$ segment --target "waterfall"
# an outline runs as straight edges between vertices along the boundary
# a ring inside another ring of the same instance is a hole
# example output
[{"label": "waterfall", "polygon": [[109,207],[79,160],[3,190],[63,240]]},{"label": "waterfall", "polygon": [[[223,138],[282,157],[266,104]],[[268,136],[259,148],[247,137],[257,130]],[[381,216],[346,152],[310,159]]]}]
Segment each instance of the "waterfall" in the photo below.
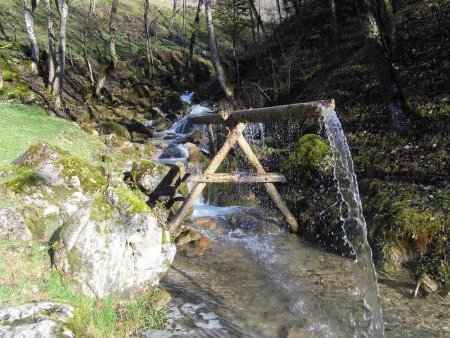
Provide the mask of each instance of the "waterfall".
[{"label": "waterfall", "polygon": [[349,147],[340,122],[334,110],[327,108],[323,108],[323,121],[332,151],[333,156],[334,174],[343,203],[341,205],[341,219],[343,223],[342,227],[345,233],[345,239],[352,249],[356,257],[355,261],[352,267],[353,277],[357,286],[358,290],[363,298],[365,307],[370,315],[371,323],[370,329],[365,335],[371,337],[384,337],[384,326],[382,315],[381,301],[376,278],[375,268],[372,259],[372,252],[367,240],[367,235],[366,222],[363,215],[363,211],[353,164]]}]

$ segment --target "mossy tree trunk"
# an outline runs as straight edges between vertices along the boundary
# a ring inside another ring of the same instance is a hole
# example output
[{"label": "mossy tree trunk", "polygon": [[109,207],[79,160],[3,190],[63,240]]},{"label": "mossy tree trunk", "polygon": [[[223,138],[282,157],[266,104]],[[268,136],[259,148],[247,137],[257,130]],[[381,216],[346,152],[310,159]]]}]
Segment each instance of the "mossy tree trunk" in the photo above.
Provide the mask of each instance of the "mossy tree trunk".
[{"label": "mossy tree trunk", "polygon": [[377,77],[380,84],[386,105],[392,119],[395,129],[402,129],[409,120],[413,110],[406,98],[398,81],[391,62],[389,58],[387,49],[383,41],[382,34],[379,27],[376,15],[377,14],[375,0],[356,0],[360,20],[365,34],[367,51],[370,56],[375,67]]},{"label": "mossy tree trunk", "polygon": [[147,61],[149,69],[150,76],[153,77],[154,75],[154,67],[153,56],[152,45],[150,29],[148,22],[149,6],[149,0],[144,0],[144,27],[146,39],[146,45]]},{"label": "mossy tree trunk", "polygon": [[117,37],[116,39],[117,27],[117,13],[119,0],[113,0],[111,5],[110,22],[110,45],[109,43],[110,51],[110,63],[106,68],[100,75],[96,84],[95,89],[95,96],[99,97],[108,77],[113,73],[116,67],[118,60],[116,49],[116,43]]},{"label": "mossy tree trunk", "polygon": [[96,0],[90,0],[89,8],[87,13],[86,15],[85,24],[85,28],[83,38],[83,56],[85,65],[88,71],[89,78],[92,86],[95,86],[95,81],[93,73],[92,68],[88,55],[87,50],[88,30],[90,26],[90,21],[91,17],[94,13],[96,4]]},{"label": "mossy tree trunk", "polygon": [[31,69],[33,72],[38,73],[39,67],[39,49],[36,36],[34,29],[34,23],[33,12],[34,12],[31,0],[23,0],[23,6],[25,26],[28,37],[30,41],[31,53],[32,62]]},{"label": "mossy tree trunk", "polygon": [[54,84],[56,70],[55,69],[57,61],[56,60],[56,38],[55,33],[53,27],[53,15],[51,5],[51,0],[44,0],[44,4],[46,9],[47,15],[47,30],[49,47],[48,64],[47,85],[47,89],[51,91],[53,87],[53,82]]},{"label": "mossy tree trunk", "polygon": [[218,81],[225,94],[227,98],[234,98],[234,90],[228,80],[221,64],[217,48],[214,29],[211,0],[205,0],[206,23],[207,23],[209,39],[209,45],[211,57],[212,62],[215,69]]},{"label": "mossy tree trunk", "polygon": [[61,99],[63,87],[63,83],[65,72],[66,43],[66,25],[68,13],[68,0],[59,0],[56,2],[60,18],[59,31],[59,60],[53,84],[54,103],[57,108],[61,107]]}]

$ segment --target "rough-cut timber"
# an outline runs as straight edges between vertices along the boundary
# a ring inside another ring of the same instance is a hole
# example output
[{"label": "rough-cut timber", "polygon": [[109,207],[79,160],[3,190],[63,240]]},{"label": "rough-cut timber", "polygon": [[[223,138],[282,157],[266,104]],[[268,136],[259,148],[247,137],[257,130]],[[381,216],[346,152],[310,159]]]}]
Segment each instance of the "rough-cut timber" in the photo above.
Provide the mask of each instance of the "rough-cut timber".
[{"label": "rough-cut timber", "polygon": [[261,122],[282,121],[294,119],[316,118],[321,116],[323,108],[330,108],[334,109],[335,105],[334,100],[325,100],[312,102],[278,106],[245,110],[235,111],[228,114],[209,114],[188,116],[189,121],[194,124],[236,124],[242,122],[251,122],[249,123]]},{"label": "rough-cut timber", "polygon": [[[204,174],[211,174],[215,172],[226,157],[229,152],[242,134],[242,132],[245,128],[245,124],[238,124],[228,135],[222,147],[218,152],[205,171]],[[175,234],[179,226],[188,213],[190,209],[198,198],[200,197],[201,193],[206,185],[205,181],[195,184],[188,197],[183,204],[170,221],[169,226],[169,230],[172,235]]]},{"label": "rough-cut timber", "polygon": [[266,173],[244,174],[218,173],[213,174],[194,175],[189,178],[189,181],[194,182],[219,183],[265,183],[267,182],[272,183],[276,182],[281,183],[285,183],[286,179],[283,175],[276,173]]}]

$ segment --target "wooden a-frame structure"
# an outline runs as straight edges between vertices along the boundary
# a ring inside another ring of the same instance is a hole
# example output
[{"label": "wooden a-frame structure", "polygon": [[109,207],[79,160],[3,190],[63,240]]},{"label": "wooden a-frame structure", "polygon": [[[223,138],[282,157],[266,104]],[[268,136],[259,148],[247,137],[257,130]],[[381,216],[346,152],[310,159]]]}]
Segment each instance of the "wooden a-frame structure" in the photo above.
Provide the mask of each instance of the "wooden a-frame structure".
[{"label": "wooden a-frame structure", "polygon": [[[223,124],[230,130],[222,147],[216,154],[202,175],[195,175],[189,178],[195,184],[189,195],[169,223],[169,230],[172,234],[176,232],[181,223],[195,202],[200,196],[207,183],[219,182],[242,183],[263,183],[268,193],[285,218],[294,233],[298,231],[298,224],[295,218],[278,192],[274,184],[278,182],[286,182],[285,176],[277,173],[267,173],[248,143],[243,134],[247,122],[267,122],[320,117],[324,109],[329,108],[334,109],[334,100],[313,102],[238,111],[227,113],[219,113],[188,116],[189,123],[198,124],[207,124],[209,131],[212,124]],[[221,173],[215,173],[235,144],[238,144],[252,166],[256,168],[256,173],[244,175]]]}]

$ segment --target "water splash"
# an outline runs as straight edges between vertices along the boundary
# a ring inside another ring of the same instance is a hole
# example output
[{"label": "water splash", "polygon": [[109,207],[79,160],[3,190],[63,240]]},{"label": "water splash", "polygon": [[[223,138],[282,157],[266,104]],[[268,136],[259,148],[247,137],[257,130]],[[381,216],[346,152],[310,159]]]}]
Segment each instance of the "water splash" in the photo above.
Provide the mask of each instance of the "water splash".
[{"label": "water splash", "polygon": [[[375,268],[372,259],[372,252],[367,240],[367,235],[366,222],[363,215],[363,211],[353,164],[349,147],[340,122],[334,110],[327,108],[323,108],[323,122],[332,150],[333,155],[334,175],[338,185],[338,189],[343,201],[341,205],[341,217],[346,240],[354,252],[356,258],[352,269],[353,277],[364,300],[364,304],[370,316],[371,324],[369,331],[363,335],[373,337],[384,337],[384,325],[382,315],[381,301],[376,278]],[[342,207],[345,203],[346,208]]]},{"label": "water splash", "polygon": [[186,102],[184,103],[190,104],[192,100],[192,98],[195,93],[196,92],[192,92],[186,91],[181,95],[180,96],[181,101]]}]

